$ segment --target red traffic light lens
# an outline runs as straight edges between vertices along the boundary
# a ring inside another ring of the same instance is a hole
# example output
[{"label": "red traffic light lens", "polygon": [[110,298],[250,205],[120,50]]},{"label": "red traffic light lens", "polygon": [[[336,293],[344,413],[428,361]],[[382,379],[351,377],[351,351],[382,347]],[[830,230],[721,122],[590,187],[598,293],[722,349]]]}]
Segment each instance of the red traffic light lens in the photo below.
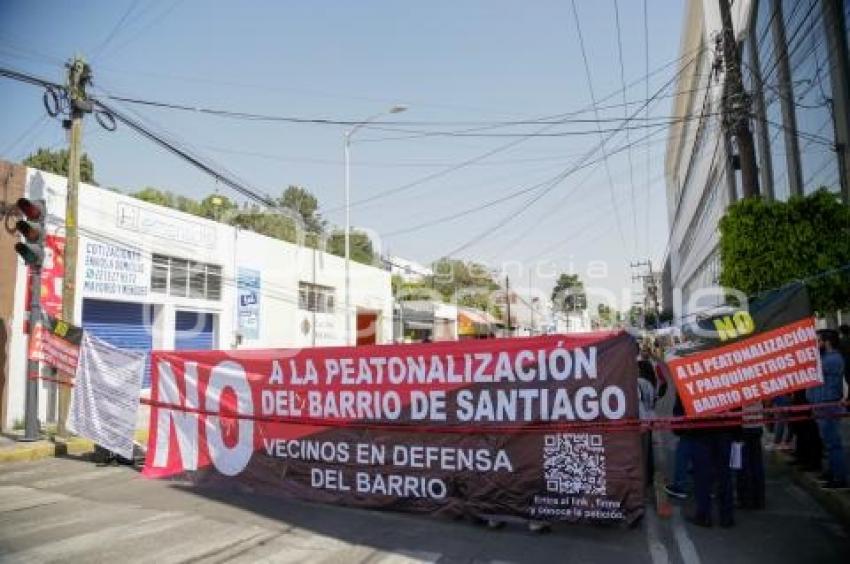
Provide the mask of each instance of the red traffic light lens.
[{"label": "red traffic light lens", "polygon": [[16,205],[24,216],[31,221],[38,221],[42,218],[43,212],[42,208],[40,204],[26,198],[21,198],[17,200]]}]

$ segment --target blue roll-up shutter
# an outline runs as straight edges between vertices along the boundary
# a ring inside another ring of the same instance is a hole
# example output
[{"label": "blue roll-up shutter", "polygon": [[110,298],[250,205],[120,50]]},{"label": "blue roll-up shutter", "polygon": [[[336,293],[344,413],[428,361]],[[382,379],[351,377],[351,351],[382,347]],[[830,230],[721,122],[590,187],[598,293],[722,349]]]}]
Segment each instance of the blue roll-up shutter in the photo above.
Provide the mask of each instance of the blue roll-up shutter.
[{"label": "blue roll-up shutter", "polygon": [[213,327],[213,314],[209,313],[177,310],[175,320],[175,350],[209,350],[213,349],[214,340]]},{"label": "blue roll-up shutter", "polygon": [[152,347],[152,329],[150,325],[153,321],[151,305],[91,299],[83,299],[83,308],[82,323],[84,329],[107,342],[120,348],[132,350],[142,350],[146,352],[145,371],[143,378],[143,388],[150,388],[150,351]]}]

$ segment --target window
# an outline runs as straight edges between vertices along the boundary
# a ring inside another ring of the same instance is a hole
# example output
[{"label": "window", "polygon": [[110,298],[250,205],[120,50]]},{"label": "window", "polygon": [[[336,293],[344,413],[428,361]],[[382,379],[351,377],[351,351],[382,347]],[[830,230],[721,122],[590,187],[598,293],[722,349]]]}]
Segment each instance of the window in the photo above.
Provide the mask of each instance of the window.
[{"label": "window", "polygon": [[169,288],[169,294],[173,296],[182,297],[187,296],[187,286],[188,276],[187,272],[188,268],[188,261],[184,259],[171,258],[171,272]]},{"label": "window", "polygon": [[299,309],[320,313],[333,313],[335,309],[335,293],[334,288],[303,282],[299,282]]},{"label": "window", "polygon": [[168,283],[169,261],[167,257],[154,255],[152,262],[151,281],[151,291],[158,293],[167,293]]},{"label": "window", "polygon": [[151,281],[151,291],[176,297],[186,297],[198,299],[221,300],[222,266],[214,265],[169,256],[154,254],[152,258]]},{"label": "window", "polygon": [[206,264],[190,261],[189,264],[189,297],[194,298],[202,298],[205,296],[206,276]]}]

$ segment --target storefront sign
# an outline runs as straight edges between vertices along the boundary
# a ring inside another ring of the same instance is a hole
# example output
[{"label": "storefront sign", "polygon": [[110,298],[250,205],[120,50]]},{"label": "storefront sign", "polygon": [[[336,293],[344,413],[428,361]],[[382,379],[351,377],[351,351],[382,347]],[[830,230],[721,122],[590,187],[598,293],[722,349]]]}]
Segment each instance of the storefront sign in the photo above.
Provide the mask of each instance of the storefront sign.
[{"label": "storefront sign", "polygon": [[144,298],[148,295],[150,280],[150,257],[138,250],[86,238],[82,243],[84,275],[82,286],[83,294],[88,297],[100,297],[134,299]]},{"label": "storefront sign", "polygon": [[240,267],[238,271],[237,282],[238,289],[237,293],[238,331],[246,339],[259,339],[261,281],[260,271]]},{"label": "storefront sign", "polygon": [[137,205],[126,203],[119,203],[117,208],[116,223],[118,227],[125,229],[192,246],[200,246],[214,249],[216,241],[215,229],[200,222],[192,221],[156,210]]},{"label": "storefront sign", "polygon": [[804,286],[799,286],[775,292],[755,302],[747,309],[730,310],[701,321],[697,332],[704,334],[705,343],[700,351],[669,360],[668,364],[687,415],[703,415],[733,410],[749,404],[823,384],[815,325]]},{"label": "storefront sign", "polygon": [[511,516],[552,521],[615,522],[636,520],[644,510],[639,432],[633,427],[607,432],[600,424],[633,420],[637,417],[636,370],[633,339],[624,333],[599,333],[587,335],[484,340],[418,345],[315,348],[299,350],[154,352],[149,444],[144,473],[149,477],[185,476],[195,481],[224,487],[238,481],[265,493],[337,504],[438,514]]}]

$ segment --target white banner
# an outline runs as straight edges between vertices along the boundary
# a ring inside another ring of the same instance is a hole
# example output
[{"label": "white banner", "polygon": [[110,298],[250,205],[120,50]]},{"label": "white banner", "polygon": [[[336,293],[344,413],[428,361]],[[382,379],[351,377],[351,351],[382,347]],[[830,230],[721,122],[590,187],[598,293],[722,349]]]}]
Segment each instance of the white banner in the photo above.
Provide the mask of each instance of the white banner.
[{"label": "white banner", "polygon": [[125,458],[133,458],[133,440],[145,362],[145,352],[120,349],[88,333],[84,333],[79,358],[68,419],[68,426],[72,431]]}]

